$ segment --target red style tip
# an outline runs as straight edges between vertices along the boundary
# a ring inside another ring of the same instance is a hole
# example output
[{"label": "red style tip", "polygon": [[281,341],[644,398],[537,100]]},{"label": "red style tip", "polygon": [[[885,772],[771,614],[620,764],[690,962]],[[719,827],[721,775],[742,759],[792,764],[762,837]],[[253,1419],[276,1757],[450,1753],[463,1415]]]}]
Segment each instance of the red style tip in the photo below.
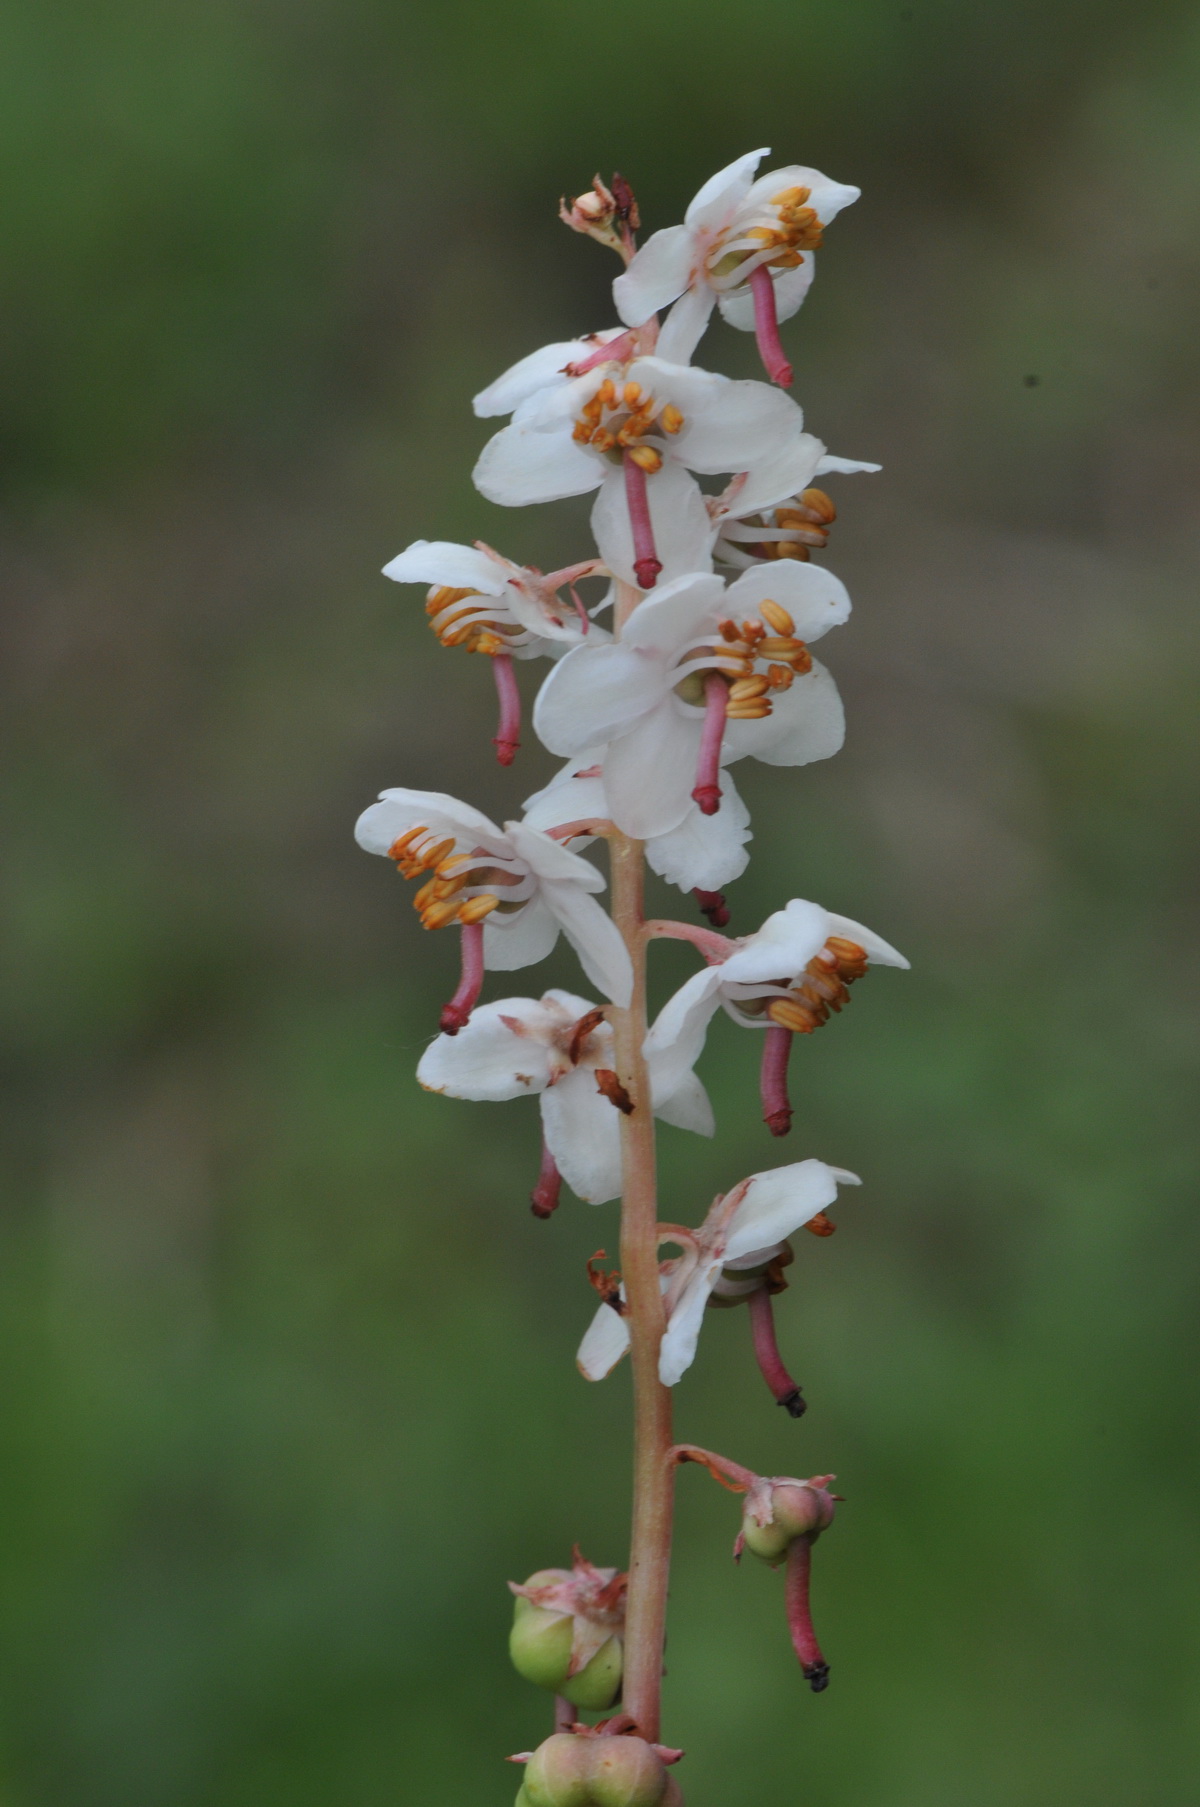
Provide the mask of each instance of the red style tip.
[{"label": "red style tip", "polygon": [[[701,813],[707,816],[718,814],[722,792],[717,784],[698,784],[693,790],[691,794]],[[729,919],[726,913],[725,921]]]},{"label": "red style tip", "polygon": [[646,591],[655,587],[658,576],[663,568],[661,562],[654,558],[644,558],[636,561],[634,566],[635,574],[639,587]]}]

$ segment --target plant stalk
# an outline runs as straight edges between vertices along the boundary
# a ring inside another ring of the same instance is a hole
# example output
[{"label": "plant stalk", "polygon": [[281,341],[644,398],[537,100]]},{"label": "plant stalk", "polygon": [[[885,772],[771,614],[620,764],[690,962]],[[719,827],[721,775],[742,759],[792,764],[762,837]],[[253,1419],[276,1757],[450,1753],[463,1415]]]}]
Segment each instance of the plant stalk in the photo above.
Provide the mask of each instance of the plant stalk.
[{"label": "plant stalk", "polygon": [[[662,1672],[672,1527],[673,1467],[666,1458],[672,1443],[671,1395],[658,1379],[659,1348],[666,1322],[659,1284],[655,1135],[648,1076],[642,1048],[647,1030],[643,844],[617,832],[610,839],[613,915],[634,963],[634,992],[628,1010],[612,1010],[617,1074],[635,1106],[620,1122],[623,1184],[620,1255],[630,1333],[634,1416],[633,1506],[625,1639],[624,1705],[644,1738],[655,1743],[660,1733]],[[641,598],[636,590],[623,584],[618,587],[616,618],[617,633]]]}]

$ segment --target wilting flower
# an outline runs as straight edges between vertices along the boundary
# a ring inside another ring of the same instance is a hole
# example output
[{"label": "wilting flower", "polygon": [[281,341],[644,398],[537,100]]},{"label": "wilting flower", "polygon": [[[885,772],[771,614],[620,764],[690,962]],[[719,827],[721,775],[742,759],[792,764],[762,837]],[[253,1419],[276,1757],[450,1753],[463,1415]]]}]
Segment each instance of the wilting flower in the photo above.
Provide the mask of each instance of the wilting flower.
[{"label": "wilting flower", "polygon": [[790,384],[792,373],[778,341],[777,323],[798,311],[814,274],[813,251],[820,245],[824,227],[861,193],[858,188],[834,182],[815,170],[799,165],[783,167],[754,180],[754,173],[766,150],[760,150],[738,159],[706,182],[688,206],[684,224],[654,233],[613,284],[619,316],[634,328],[674,301],[659,338],[661,356],[686,363],[700,340],[714,305],[738,329],[755,331],[764,364],[773,380]]},{"label": "wilting flower", "polygon": [[[520,698],[511,666],[512,658],[558,657],[590,633],[596,643],[610,636],[592,624],[571,586],[606,569],[595,559],[545,574],[513,563],[479,541],[474,546],[418,540],[384,567],[384,575],[398,582],[430,584],[425,608],[432,628],[444,646],[457,646],[491,657],[500,703],[500,720],[495,742],[501,764],[510,764],[519,744]],[[573,600],[564,605],[558,593],[567,586]]]},{"label": "wilting flower", "polygon": [[522,1584],[508,1583],[516,1602],[509,1649],[514,1665],[523,1678],[559,1694],[581,1710],[600,1711],[612,1704],[619,1693],[623,1666],[622,1642],[628,1575],[613,1568],[598,1568],[583,1558],[576,1545],[572,1569],[544,1569],[531,1576]]},{"label": "wilting flower", "polygon": [[749,571],[728,587],[715,574],[680,577],[638,605],[615,644],[574,649],[553,669],[539,693],[534,712],[535,731],[552,752],[573,757],[590,745],[607,744],[603,776],[613,819],[624,832],[642,839],[667,833],[683,821],[693,800],[708,815],[720,807],[720,765],[750,754],[772,765],[800,765],[835,754],[844,738],[844,714],[833,679],[808,653],[807,644],[847,618],[851,602],[839,579],[820,567],[784,561]]},{"label": "wilting flower", "polygon": [[537,390],[517,407],[512,421],[487,443],[476,466],[473,479],[484,497],[503,506],[521,506],[599,490],[591,521],[601,558],[618,577],[649,589],[666,565],[678,572],[680,561],[709,531],[703,499],[691,473],[738,472],[783,450],[798,432],[802,417],[793,402],[759,382],[734,380],[622,349],[625,355],[613,355],[559,386]]},{"label": "wilting flower", "polygon": [[[588,1000],[561,990],[550,990],[539,1000],[514,996],[477,1007],[466,1026],[457,1035],[439,1035],[425,1051],[417,1068],[417,1079],[427,1090],[466,1099],[499,1101],[527,1095],[539,1096],[545,1148],[556,1172],[548,1175],[545,1165],[536,1198],[553,1208],[556,1175],[561,1174],[580,1198],[597,1204],[617,1196],[622,1186],[613,1029],[602,1011]],[[711,1106],[700,1079],[671,1061],[672,1085],[668,1092],[657,1085],[657,1061],[649,1068],[654,1115],[677,1126],[711,1136],[714,1127]]]},{"label": "wilting flower", "polygon": [[[727,775],[723,778],[721,804],[717,814],[705,816],[693,802],[678,827],[645,841],[645,857],[653,870],[681,890],[715,892],[741,875],[749,861],[746,844],[751,838],[749,811]],[[523,806],[526,823],[547,832],[580,821],[612,819],[602,771],[606,748],[590,748],[561,769],[549,784],[526,800]],[[588,835],[573,836],[568,844],[574,849],[588,844]]]},{"label": "wilting flower", "polygon": [[767,1030],[762,1079],[764,1118],[777,1135],[791,1126],[785,1072],[793,1033],[811,1033],[849,1001],[848,986],[867,971],[869,962],[908,969],[907,959],[868,928],[808,901],[793,899],[783,910],[772,914],[757,933],[731,942],[730,956],[693,974],[665,1005],[648,1034],[645,1048],[667,1076],[675,1070],[691,1071],[703,1047],[710,1020],[719,1007],[741,1026]]},{"label": "wilting flower", "polygon": [[442,1029],[462,1028],[478,995],[484,970],[515,970],[546,958],[563,932],[574,948],[589,979],[619,1006],[628,1003],[632,989],[632,967],[619,931],[592,894],[605,889],[602,875],[588,862],[538,831],[513,820],[500,829],[479,811],[446,794],[399,788],[386,791],[357,821],[355,837],[366,850],[391,858],[406,878],[432,873],[413,899],[426,929],[458,924],[463,928],[464,982],[443,1017]]},{"label": "wilting flower", "polygon": [[[684,1253],[662,1264],[660,1271],[668,1320],[660,1348],[659,1376],[663,1385],[674,1386],[693,1361],[705,1312],[726,1268],[732,1268],[735,1284],[744,1279],[745,1266],[765,1266],[782,1251],[789,1236],[832,1204],[839,1184],[860,1184],[857,1176],[813,1158],[750,1176],[713,1204],[703,1224],[693,1233],[672,1225],[662,1238],[681,1244]],[[630,1346],[626,1317],[607,1300],[599,1308],[580,1347],[576,1362],[586,1378],[598,1381],[610,1372]]]}]

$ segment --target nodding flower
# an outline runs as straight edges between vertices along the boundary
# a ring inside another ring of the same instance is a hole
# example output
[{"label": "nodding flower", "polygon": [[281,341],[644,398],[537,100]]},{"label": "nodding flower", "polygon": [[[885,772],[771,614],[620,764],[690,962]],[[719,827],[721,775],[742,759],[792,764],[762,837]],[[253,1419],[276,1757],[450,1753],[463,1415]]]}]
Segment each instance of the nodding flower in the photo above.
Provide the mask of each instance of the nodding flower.
[{"label": "nodding flower", "polygon": [[621,319],[635,328],[674,302],[658,338],[659,355],[686,363],[696,348],[715,305],[731,325],[755,334],[763,364],[773,382],[789,387],[793,372],[780,343],[777,323],[798,311],[814,275],[813,253],[822,243],[823,232],[841,210],[859,197],[859,188],[834,182],[815,169],[793,164],[753,179],[765,149],[740,157],[710,179],[691,200],[683,224],[653,233],[614,284],[614,296]]}]

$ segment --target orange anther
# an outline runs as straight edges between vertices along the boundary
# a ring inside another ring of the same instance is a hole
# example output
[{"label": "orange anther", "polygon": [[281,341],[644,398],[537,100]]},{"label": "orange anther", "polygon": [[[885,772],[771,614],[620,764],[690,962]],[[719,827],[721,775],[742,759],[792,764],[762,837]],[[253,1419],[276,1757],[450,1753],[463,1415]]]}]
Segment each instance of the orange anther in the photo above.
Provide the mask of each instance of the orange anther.
[{"label": "orange anther", "polygon": [[823,491],[817,488],[807,488],[799,498],[800,503],[818,517],[822,523],[830,523],[837,518],[836,508],[831,498]]},{"label": "orange anther", "polygon": [[795,674],[789,667],[777,664],[768,665],[767,677],[772,689],[787,690],[794,681]]},{"label": "orange anther", "polygon": [[465,925],[473,924],[481,921],[499,905],[499,899],[493,895],[484,893],[471,898],[462,905],[459,914],[459,920]]},{"label": "orange anther", "polygon": [[661,454],[651,446],[639,445],[631,449],[628,454],[632,461],[649,474],[653,474],[661,469],[663,461]]},{"label": "orange anther", "polygon": [[766,599],[759,605],[760,613],[763,619],[779,636],[788,637],[794,636],[795,626],[793,618],[788,611],[772,599]]},{"label": "orange anther", "polygon": [[460,900],[456,897],[445,901],[437,901],[425,907],[420,913],[423,927],[429,930],[441,928],[458,919],[461,906]]},{"label": "orange anther", "polygon": [[598,452],[605,452],[611,449],[617,443],[615,435],[607,429],[601,428],[596,430],[592,437],[591,443]]},{"label": "orange anther", "polygon": [[639,382],[631,381],[624,385],[622,393],[625,405],[631,409],[636,408],[642,395],[642,388]]},{"label": "orange anther", "polygon": [[598,402],[602,407],[613,408],[616,403],[616,391],[615,386],[611,378],[605,378],[597,390],[593,399],[593,406]]},{"label": "orange anther", "polygon": [[660,416],[660,424],[665,432],[671,435],[678,433],[684,423],[684,417],[680,410],[672,404],[667,404],[663,409]]},{"label": "orange anther", "polygon": [[770,686],[769,678],[765,675],[757,674],[736,680],[730,688],[730,702],[740,702],[763,696]]}]

